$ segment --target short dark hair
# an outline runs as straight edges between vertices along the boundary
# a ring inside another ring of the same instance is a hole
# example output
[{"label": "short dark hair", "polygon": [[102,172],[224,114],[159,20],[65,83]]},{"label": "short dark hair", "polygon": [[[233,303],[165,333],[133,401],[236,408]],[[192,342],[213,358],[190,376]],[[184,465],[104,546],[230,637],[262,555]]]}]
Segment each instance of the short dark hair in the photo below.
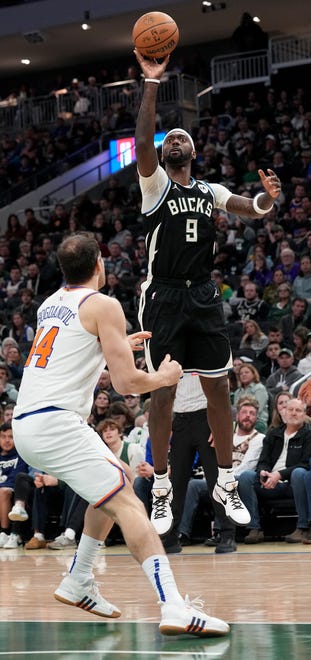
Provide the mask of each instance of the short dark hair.
[{"label": "short dark hair", "polygon": [[98,243],[92,234],[87,232],[80,232],[64,239],[58,248],[57,253],[60,266],[67,284],[80,284],[87,281],[93,276],[95,267],[100,251]]},{"label": "short dark hair", "polygon": [[6,422],[0,425],[0,432],[4,432],[8,430],[12,430],[12,426],[11,422]]}]

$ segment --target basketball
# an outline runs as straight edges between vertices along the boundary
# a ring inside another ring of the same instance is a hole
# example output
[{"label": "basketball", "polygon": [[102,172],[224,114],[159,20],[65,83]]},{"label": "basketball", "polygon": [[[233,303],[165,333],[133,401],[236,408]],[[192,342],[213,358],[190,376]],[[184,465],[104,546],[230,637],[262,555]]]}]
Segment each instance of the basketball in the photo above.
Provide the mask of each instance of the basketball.
[{"label": "basketball", "polygon": [[157,11],[153,11],[142,15],[136,22],[132,31],[132,38],[136,48],[142,55],[150,59],[157,58],[162,58],[173,51],[177,46],[179,38],[179,30],[176,23],[172,17],[165,13]]}]

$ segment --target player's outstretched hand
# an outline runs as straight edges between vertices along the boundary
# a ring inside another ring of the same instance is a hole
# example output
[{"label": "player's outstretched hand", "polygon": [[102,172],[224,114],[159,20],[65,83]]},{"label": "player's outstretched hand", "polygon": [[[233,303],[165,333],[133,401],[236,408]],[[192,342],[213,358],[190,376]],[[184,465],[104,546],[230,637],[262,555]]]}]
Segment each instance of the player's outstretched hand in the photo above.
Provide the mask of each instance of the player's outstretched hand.
[{"label": "player's outstretched hand", "polygon": [[140,351],[144,349],[143,341],[146,339],[150,339],[152,335],[152,333],[148,331],[139,331],[135,333],[133,333],[127,336],[132,351]]},{"label": "player's outstretched hand", "polygon": [[160,372],[164,375],[166,374],[167,381],[166,386],[175,385],[179,380],[183,374],[182,368],[180,364],[176,361],[171,359],[171,355],[167,354],[164,359],[161,363],[158,370]]},{"label": "player's outstretched hand", "polygon": [[160,79],[165,71],[169,60],[169,54],[159,63],[157,60],[145,59],[135,47],[134,53],[139,64],[142,70],[142,71],[146,78],[153,78]]},{"label": "player's outstretched hand", "polygon": [[267,176],[261,168],[258,171],[262,184],[265,189],[273,199],[276,199],[279,195],[281,191],[281,181],[272,169],[267,169]]}]

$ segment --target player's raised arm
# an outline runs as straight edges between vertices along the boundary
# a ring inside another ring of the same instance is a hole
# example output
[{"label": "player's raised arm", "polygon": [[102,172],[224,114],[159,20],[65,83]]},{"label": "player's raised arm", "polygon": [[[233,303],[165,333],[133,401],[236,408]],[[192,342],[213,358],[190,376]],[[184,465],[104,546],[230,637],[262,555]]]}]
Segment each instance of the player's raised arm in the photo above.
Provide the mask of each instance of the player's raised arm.
[{"label": "player's raised arm", "polygon": [[126,332],[125,317],[120,303],[115,299],[102,295],[98,295],[89,298],[81,308],[81,320],[85,326],[85,319],[88,318],[89,329],[97,334],[100,340],[114,388],[121,394],[125,394],[130,391],[134,391],[138,393],[146,393],[165,386],[175,385],[178,381],[182,374],[182,369],[178,362],[166,357],[161,364],[157,372],[153,373],[147,373],[136,368],[132,350]]},{"label": "player's raised arm", "polygon": [[143,96],[136,123],[136,130],[135,134],[136,146],[136,153],[138,169],[142,176],[147,177],[153,174],[158,164],[158,158],[156,150],[154,146],[155,119],[156,113],[156,99],[160,80],[165,70],[169,60],[169,56],[166,56],[160,64],[153,60],[145,59],[135,48],[134,53],[145,77]]},{"label": "player's raised arm", "polygon": [[249,199],[239,195],[231,195],[227,202],[226,207],[228,212],[239,215],[246,218],[258,218],[267,213],[272,209],[274,201],[279,197],[281,190],[281,182],[273,170],[268,169],[266,175],[263,170],[259,169],[258,171],[265,192],[261,192],[256,195],[254,199]]}]

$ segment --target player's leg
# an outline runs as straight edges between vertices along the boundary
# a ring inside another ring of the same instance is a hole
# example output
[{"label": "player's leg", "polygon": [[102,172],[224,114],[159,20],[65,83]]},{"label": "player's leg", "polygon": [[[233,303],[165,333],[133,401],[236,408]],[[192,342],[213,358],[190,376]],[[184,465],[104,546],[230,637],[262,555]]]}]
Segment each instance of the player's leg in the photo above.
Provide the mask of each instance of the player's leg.
[{"label": "player's leg", "polygon": [[171,482],[168,475],[168,456],[169,446],[172,430],[172,411],[176,387],[162,388],[151,393],[151,399],[149,417],[149,430],[151,442],[153,463],[154,467],[154,481],[152,489],[152,504],[151,521],[159,535],[167,534],[171,529],[173,522],[173,517],[170,505],[172,500],[172,489]]},{"label": "player's leg", "polygon": [[191,632],[200,636],[215,634],[221,635],[229,632],[229,627],[223,621],[209,617],[201,611],[191,605],[188,598],[184,600],[179,592],[167,557],[160,539],[148,518],[143,504],[135,495],[131,485],[127,483],[124,488],[120,491],[103,506],[104,509],[120,527],[127,545],[133,556],[142,567],[157,596],[158,601],[161,607],[161,614],[160,631],[164,634],[170,635]]},{"label": "player's leg", "polygon": [[225,508],[226,514],[231,521],[238,525],[247,525],[250,521],[249,513],[239,497],[237,486],[232,467],[233,433],[233,425],[227,377],[227,374],[216,378],[200,377],[202,387],[208,402],[208,418],[214,441],[218,465],[218,479],[213,491],[213,498]]},{"label": "player's leg", "polygon": [[66,604],[75,606],[102,617],[117,618],[122,614],[119,608],[102,597],[94,580],[93,567],[105,539],[114,523],[113,519],[100,509],[96,509],[90,504],[85,513],[84,527],[77,550],[68,573],[62,581],[54,593],[54,597],[59,601]]},{"label": "player's leg", "polygon": [[[152,332],[152,338],[146,341],[145,352],[147,368],[149,372],[154,372],[159,366],[166,354],[183,363],[184,340],[182,307],[183,303],[183,291],[153,282],[142,297],[139,319],[142,329],[146,328]],[[173,518],[170,506],[172,499],[172,488],[168,473],[168,451],[172,428],[172,410],[176,387],[162,388],[152,393],[149,417],[149,429],[154,469],[154,482],[152,492],[152,504],[151,521],[159,535],[166,535],[170,530],[173,523]]]}]

